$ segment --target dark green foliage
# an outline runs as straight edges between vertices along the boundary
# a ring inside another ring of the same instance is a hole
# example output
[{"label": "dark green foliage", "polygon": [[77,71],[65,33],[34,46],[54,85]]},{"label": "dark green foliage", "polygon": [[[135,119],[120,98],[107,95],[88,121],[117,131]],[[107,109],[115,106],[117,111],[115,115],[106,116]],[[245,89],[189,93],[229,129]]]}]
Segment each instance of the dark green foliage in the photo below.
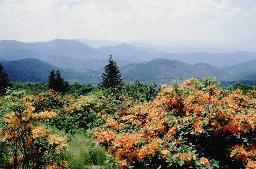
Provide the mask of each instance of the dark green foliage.
[{"label": "dark green foliage", "polygon": [[10,84],[9,77],[8,79],[8,75],[4,70],[2,64],[0,64],[0,95],[3,95],[5,93],[6,89]]},{"label": "dark green foliage", "polygon": [[248,91],[255,89],[253,87],[242,83],[236,82],[233,86],[234,89],[239,89],[245,92]]},{"label": "dark green foliage", "polygon": [[48,90],[48,84],[43,82],[16,82],[12,83],[11,89],[14,90],[23,90],[27,92],[25,93],[32,94],[37,94]]},{"label": "dark green foliage", "polygon": [[87,94],[95,89],[95,87],[90,84],[86,84],[74,83],[75,84],[71,84],[69,87],[68,95],[69,94],[73,94],[78,96],[83,95],[87,95]]},{"label": "dark green foliage", "polygon": [[160,88],[155,84],[145,84],[138,81],[130,83],[128,83],[123,85],[123,87],[122,91],[123,95],[127,97],[131,97],[135,100],[142,101],[149,101],[155,98],[155,97],[160,90]]},{"label": "dark green foliage", "polygon": [[101,86],[105,88],[116,89],[120,87],[123,83],[121,78],[121,74],[118,67],[116,63],[113,59],[111,55],[110,56],[108,61],[110,62],[105,66],[104,71],[104,73],[102,75],[102,81]]},{"label": "dark green foliage", "polygon": [[67,81],[64,81],[64,80],[61,76],[60,72],[57,69],[56,74],[53,70],[50,72],[48,84],[49,89],[51,89],[57,92],[59,92],[63,94],[67,92],[69,88],[69,85]]}]

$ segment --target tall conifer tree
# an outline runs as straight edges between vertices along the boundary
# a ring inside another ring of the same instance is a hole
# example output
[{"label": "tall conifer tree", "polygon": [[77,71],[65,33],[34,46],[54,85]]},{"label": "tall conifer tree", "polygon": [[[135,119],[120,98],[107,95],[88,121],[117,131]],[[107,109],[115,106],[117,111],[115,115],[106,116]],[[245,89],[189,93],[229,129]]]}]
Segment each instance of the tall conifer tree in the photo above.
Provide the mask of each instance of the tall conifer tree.
[{"label": "tall conifer tree", "polygon": [[58,69],[56,72],[56,73],[53,71],[50,72],[48,84],[49,89],[51,89],[57,92],[64,93],[68,91],[69,87],[69,85],[67,81],[66,81],[62,78],[60,73]]},{"label": "tall conifer tree", "polygon": [[111,54],[108,61],[108,63],[104,69],[104,73],[102,75],[102,81],[101,86],[105,88],[117,88],[121,86],[122,86],[123,83],[121,78],[121,74],[118,67],[116,62],[113,59]]},{"label": "tall conifer tree", "polygon": [[0,65],[0,95],[3,95],[5,93],[6,89],[10,84],[10,81],[8,77],[8,74],[5,72],[3,67],[1,63]]}]

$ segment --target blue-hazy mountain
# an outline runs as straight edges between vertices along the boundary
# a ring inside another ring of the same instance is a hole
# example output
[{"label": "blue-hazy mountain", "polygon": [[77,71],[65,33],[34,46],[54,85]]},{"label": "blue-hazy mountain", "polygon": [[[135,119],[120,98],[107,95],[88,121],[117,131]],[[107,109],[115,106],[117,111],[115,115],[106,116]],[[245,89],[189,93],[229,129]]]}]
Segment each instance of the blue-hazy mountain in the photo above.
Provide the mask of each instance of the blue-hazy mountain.
[{"label": "blue-hazy mountain", "polygon": [[104,46],[97,49],[91,47],[77,40],[68,40],[58,39],[53,41],[45,42],[27,43],[16,41],[5,40],[0,42],[0,61],[2,61],[10,74],[12,80],[27,81],[43,81],[47,80],[50,69],[60,69],[67,80],[76,81],[98,82],[104,66],[107,62],[108,57],[111,53],[117,62],[125,80],[138,80],[145,81],[164,82],[173,79],[182,79],[193,76],[201,78],[207,76],[216,76],[220,79],[227,80],[254,79],[256,72],[256,54],[251,52],[219,53],[208,53],[204,52],[198,53],[168,53],[152,48],[141,47],[135,44],[116,44],[113,46]]},{"label": "blue-hazy mountain", "polygon": [[[203,63],[193,64],[189,64],[179,61],[175,60],[161,59],[157,59],[152,61],[127,65],[120,68],[122,76],[125,81],[129,81],[138,80],[144,82],[167,83],[173,80],[180,79],[180,80],[192,77],[202,78],[210,76],[216,77],[220,80],[229,81],[255,81],[256,75],[256,71],[252,70],[249,74],[235,73],[222,69]],[[37,81],[44,82],[48,80],[48,75],[51,70],[60,70],[62,74],[65,79],[71,82],[86,82],[96,84],[100,82],[102,70],[100,71],[94,71],[80,72],[72,70],[64,69],[59,68],[48,63],[35,59],[27,58],[29,59],[25,59],[10,61],[2,61],[2,63],[9,76],[12,81]],[[239,66],[235,65],[234,67]]]},{"label": "blue-hazy mountain", "polygon": [[3,61],[1,62],[5,70],[8,74],[11,81],[17,81],[24,82],[31,81],[44,82],[48,81],[48,77],[51,70],[60,70],[63,77],[69,81],[74,82],[82,82],[97,83],[99,80],[98,73],[96,72],[91,71],[83,72],[78,72],[71,70],[61,69],[48,63],[36,59],[26,58],[28,59],[23,59],[11,61]]},{"label": "blue-hazy mountain", "polygon": [[135,43],[133,44],[116,44],[113,46],[106,46],[95,49],[77,40],[72,40],[58,39],[53,41],[45,42],[27,43],[15,41],[0,41],[0,59],[7,60],[14,60],[26,58],[35,58],[52,64],[61,68],[82,71],[87,71],[88,69],[95,70],[101,69],[106,63],[108,57],[111,53],[118,62],[121,67],[129,64],[149,61],[160,58],[164,58],[172,60],[177,60],[191,64],[204,63],[219,67],[224,67],[242,63],[251,60],[256,60],[256,53],[250,52],[219,53],[209,53],[205,52],[197,53],[167,53],[153,48],[153,46],[148,47],[142,47]]},{"label": "blue-hazy mountain", "polygon": [[217,77],[222,80],[226,79],[228,77],[228,73],[223,70],[207,64],[203,63],[193,64],[189,64],[179,61],[175,60],[161,59],[157,59],[152,61],[144,63],[134,64],[126,66],[120,69],[123,74],[124,79],[129,81],[138,80],[138,79],[145,82],[169,82],[172,80],[181,79],[185,79],[191,77],[203,78],[205,77],[212,76]]},{"label": "blue-hazy mountain", "polygon": [[[96,70],[100,69],[107,63],[107,59],[109,54],[105,54],[86,45],[76,40],[64,40],[58,39],[53,41],[45,42],[27,43],[15,41],[8,40],[0,41],[0,59],[9,61],[14,60],[28,58],[33,58],[41,60],[50,63],[55,66],[65,69],[70,69],[78,71]],[[132,62],[124,61],[120,59],[119,61],[120,65],[126,65]]]}]

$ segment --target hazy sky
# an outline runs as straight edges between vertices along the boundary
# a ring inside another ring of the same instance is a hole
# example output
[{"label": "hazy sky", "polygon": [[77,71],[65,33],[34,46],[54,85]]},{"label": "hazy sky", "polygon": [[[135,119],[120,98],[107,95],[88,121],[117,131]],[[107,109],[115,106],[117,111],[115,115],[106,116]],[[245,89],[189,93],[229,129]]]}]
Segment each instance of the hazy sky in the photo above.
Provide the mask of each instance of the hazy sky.
[{"label": "hazy sky", "polygon": [[12,39],[24,41],[45,41],[57,38],[72,38],[103,39],[127,42],[133,41],[160,44],[191,46],[199,48],[206,47],[201,50],[207,50],[207,47],[237,50],[256,50],[256,0],[0,0],[0,39]]}]

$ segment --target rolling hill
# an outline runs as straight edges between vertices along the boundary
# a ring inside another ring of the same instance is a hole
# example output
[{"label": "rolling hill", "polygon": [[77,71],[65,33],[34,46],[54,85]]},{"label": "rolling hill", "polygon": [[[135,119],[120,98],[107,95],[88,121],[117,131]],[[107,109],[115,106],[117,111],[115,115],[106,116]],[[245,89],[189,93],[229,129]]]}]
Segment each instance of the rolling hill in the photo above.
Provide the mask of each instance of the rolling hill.
[{"label": "rolling hill", "polygon": [[[63,69],[71,69],[77,71],[83,71],[87,72],[89,70],[98,70],[102,68],[106,64],[109,55],[109,51],[96,50],[81,42],[76,40],[71,40],[57,39],[47,42],[26,43],[17,41],[10,40],[6,40],[0,41],[0,59],[8,61],[28,58],[32,58],[37,59],[50,63],[55,66],[59,67]],[[117,59],[121,66],[132,63],[124,59]]]},{"label": "rolling hill", "polygon": [[256,60],[253,60],[249,61],[239,64],[223,68],[228,72],[234,74],[252,74],[256,73]]},{"label": "rolling hill", "polygon": [[96,49],[89,46],[79,41],[75,40],[56,39],[52,41],[46,42],[27,43],[16,41],[6,40],[0,41],[0,59],[10,75],[12,80],[23,81],[46,81],[48,77],[48,73],[53,69],[59,69],[67,80],[72,81],[77,81],[95,83],[99,82],[103,68],[107,63],[107,58],[109,54],[113,55],[119,66],[123,75],[124,80],[130,81],[133,80],[138,80],[146,82],[168,82],[174,79],[184,79],[192,76],[200,78],[208,76],[215,76],[222,80],[230,81],[249,80],[255,80],[256,68],[256,54],[251,52],[219,53],[208,53],[204,52],[198,53],[167,53],[151,48],[141,47],[131,44],[116,44],[113,46],[102,46]]},{"label": "rolling hill", "polygon": [[155,82],[159,83],[166,82],[164,83],[169,82],[172,80],[189,78],[190,77],[194,77],[201,78],[209,76],[214,76],[219,78],[220,79],[225,79],[228,75],[229,74],[220,69],[207,64],[194,64],[194,65],[175,60],[161,59],[157,59],[152,61],[144,63],[134,64],[126,66],[121,68],[121,71],[123,74],[124,79],[130,81],[136,80],[140,80],[146,82]]},{"label": "rolling hill", "polygon": [[[138,80],[144,82],[164,83],[168,83],[172,80],[180,79],[185,79],[191,77],[203,78],[210,76],[216,77],[220,80],[229,81],[256,81],[256,71],[253,66],[254,64],[256,67],[256,61],[247,62],[242,64],[232,66],[233,69],[227,70],[225,70],[229,68],[222,69],[203,63],[194,64],[190,64],[175,60],[161,59],[157,59],[147,62],[137,63],[124,66],[120,67],[123,79],[126,81],[133,81]],[[90,71],[90,70],[81,72],[68,69],[59,68],[46,62],[31,58],[22,59],[11,61],[2,61],[3,66],[9,75],[12,81],[47,81],[49,73],[52,69],[60,70],[62,74],[65,79],[71,82],[85,82],[95,84],[99,83],[101,79],[101,74],[103,70],[97,71]],[[240,71],[233,72],[233,70],[237,70],[241,65],[249,70],[239,69]],[[247,70],[249,73],[245,73]]]},{"label": "rolling hill", "polygon": [[[205,52],[193,53],[167,53],[151,46],[147,48],[146,46],[142,47],[135,43],[126,44],[122,43],[112,44],[112,46],[101,46],[100,48],[93,48],[86,44],[77,40],[57,39],[52,41],[44,42],[26,43],[17,41],[7,40],[0,41],[0,60],[8,60],[6,61],[28,58],[32,58],[41,60],[63,69],[71,69],[76,71],[101,70],[106,63],[108,57],[111,53],[120,66],[124,66],[135,63],[146,62],[161,58],[180,61],[191,64],[204,63],[212,65],[216,67],[226,67],[252,60],[256,60],[256,53],[250,52],[219,53],[209,53]],[[108,45],[112,43],[104,43]]]},{"label": "rolling hill", "polygon": [[11,61],[2,61],[2,64],[5,70],[8,74],[10,78],[11,81],[17,81],[24,82],[31,81],[44,82],[48,81],[48,76],[50,71],[53,70],[60,70],[64,78],[69,81],[78,82],[86,82],[93,83],[93,84],[97,83],[99,78],[97,73],[92,71],[84,72],[79,72],[70,70],[62,69],[59,68],[48,63],[36,59],[26,58],[28,59],[23,59]]}]

